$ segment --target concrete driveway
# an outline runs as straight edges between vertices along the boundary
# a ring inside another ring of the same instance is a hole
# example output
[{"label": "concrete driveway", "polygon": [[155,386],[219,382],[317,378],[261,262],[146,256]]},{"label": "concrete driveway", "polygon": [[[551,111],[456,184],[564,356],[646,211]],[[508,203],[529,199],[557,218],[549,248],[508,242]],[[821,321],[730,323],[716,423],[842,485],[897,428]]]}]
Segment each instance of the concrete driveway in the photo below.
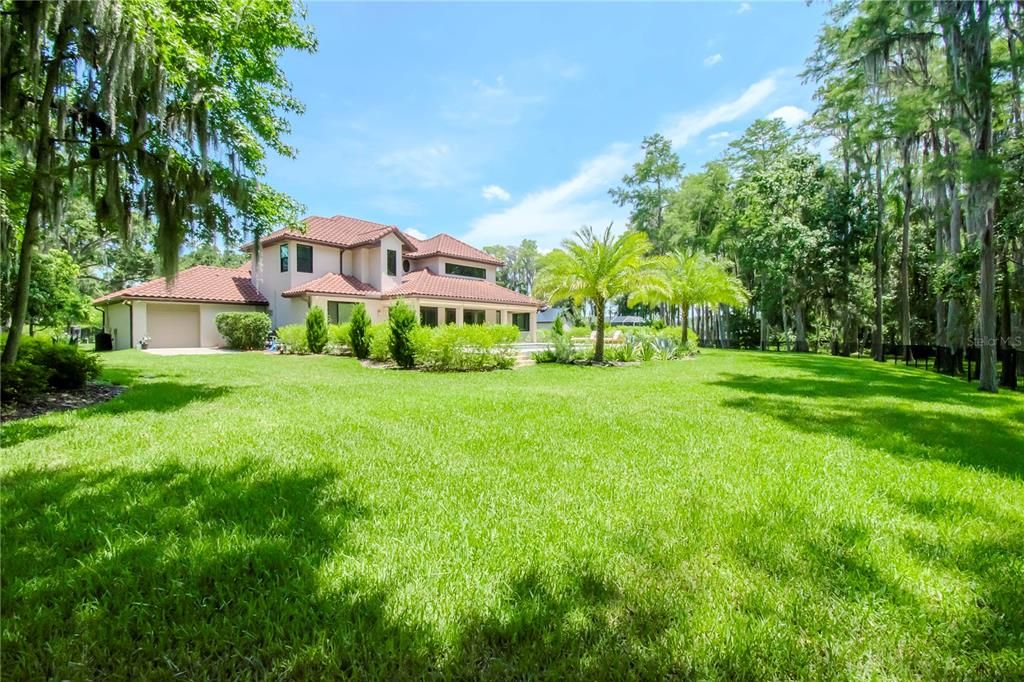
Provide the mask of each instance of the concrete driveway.
[{"label": "concrete driveway", "polygon": [[153,348],[143,351],[154,355],[167,356],[192,355],[212,355],[239,352],[231,349],[215,348],[189,347],[183,348]]}]

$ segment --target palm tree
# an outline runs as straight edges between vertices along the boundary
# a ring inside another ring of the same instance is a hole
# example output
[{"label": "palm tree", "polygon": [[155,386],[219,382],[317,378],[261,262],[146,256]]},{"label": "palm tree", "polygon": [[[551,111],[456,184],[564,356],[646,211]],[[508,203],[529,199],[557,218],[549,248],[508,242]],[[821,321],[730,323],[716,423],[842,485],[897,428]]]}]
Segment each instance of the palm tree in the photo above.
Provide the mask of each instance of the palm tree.
[{"label": "palm tree", "polygon": [[703,253],[686,253],[679,250],[658,259],[658,263],[669,286],[668,295],[660,300],[667,303],[680,306],[682,314],[682,343],[688,341],[689,309],[691,305],[721,305],[742,306],[747,302],[749,295],[738,278],[729,272],[726,264]]},{"label": "palm tree", "polygon": [[535,291],[551,300],[570,300],[579,305],[588,300],[594,304],[597,316],[597,334],[594,357],[594,362],[604,362],[604,346],[605,308],[607,301],[615,297],[627,295],[631,305],[634,300],[655,298],[669,294],[667,283],[660,270],[652,266],[648,255],[652,248],[647,236],[639,232],[629,231],[614,237],[610,224],[599,236],[588,226],[576,232],[573,239],[564,240],[561,247],[544,256],[535,283]]}]

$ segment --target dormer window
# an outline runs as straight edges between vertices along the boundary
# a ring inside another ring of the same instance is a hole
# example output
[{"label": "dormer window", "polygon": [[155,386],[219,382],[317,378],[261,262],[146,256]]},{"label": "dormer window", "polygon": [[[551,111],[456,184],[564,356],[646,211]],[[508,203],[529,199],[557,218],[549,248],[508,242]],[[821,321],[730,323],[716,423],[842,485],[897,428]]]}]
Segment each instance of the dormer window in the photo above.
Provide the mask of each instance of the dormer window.
[{"label": "dormer window", "polygon": [[387,265],[386,269],[387,275],[393,277],[397,275],[397,251],[389,249],[387,252]]}]

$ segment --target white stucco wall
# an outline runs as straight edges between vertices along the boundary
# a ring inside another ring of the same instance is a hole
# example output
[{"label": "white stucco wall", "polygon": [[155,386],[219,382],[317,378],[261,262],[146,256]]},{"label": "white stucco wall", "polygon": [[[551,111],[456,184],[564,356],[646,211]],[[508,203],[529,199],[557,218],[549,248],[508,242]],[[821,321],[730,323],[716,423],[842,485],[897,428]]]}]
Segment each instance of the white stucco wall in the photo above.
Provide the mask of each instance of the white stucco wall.
[{"label": "white stucco wall", "polygon": [[113,346],[114,350],[130,349],[133,342],[131,338],[131,311],[129,306],[122,303],[106,306],[106,317],[105,330],[112,335]]},{"label": "white stucco wall", "polygon": [[293,244],[289,243],[289,272],[285,273],[280,272],[280,244],[274,244],[262,249],[259,269],[256,268],[253,259],[250,263],[253,269],[253,280],[258,289],[270,303],[268,311],[272,319],[272,326],[276,327],[288,323],[281,321],[283,315],[287,315],[287,299],[283,299],[280,294],[291,286],[290,272],[293,268],[294,248]]},{"label": "white stucco wall", "polygon": [[[402,267],[403,256],[402,251],[403,244],[397,236],[393,234],[387,234],[381,240],[381,245],[379,250],[380,264],[380,290],[386,291],[394,288],[400,286],[403,274]],[[396,267],[394,276],[387,276],[387,250],[393,250],[396,255],[396,259],[395,263]]]},{"label": "white stucco wall", "polygon": [[136,344],[142,339],[148,335],[147,322],[147,303],[143,301],[134,301],[130,304],[132,319],[132,343]]}]

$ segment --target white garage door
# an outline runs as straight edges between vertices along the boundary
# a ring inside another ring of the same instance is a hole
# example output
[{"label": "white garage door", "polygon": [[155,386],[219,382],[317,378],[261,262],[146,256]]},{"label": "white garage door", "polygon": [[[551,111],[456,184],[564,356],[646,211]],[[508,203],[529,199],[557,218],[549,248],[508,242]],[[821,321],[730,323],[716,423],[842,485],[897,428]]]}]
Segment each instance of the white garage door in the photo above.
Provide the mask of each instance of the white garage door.
[{"label": "white garage door", "polygon": [[147,335],[151,338],[149,346],[155,348],[171,348],[198,347],[200,343],[200,318],[198,305],[162,305],[149,303],[147,307]]}]

